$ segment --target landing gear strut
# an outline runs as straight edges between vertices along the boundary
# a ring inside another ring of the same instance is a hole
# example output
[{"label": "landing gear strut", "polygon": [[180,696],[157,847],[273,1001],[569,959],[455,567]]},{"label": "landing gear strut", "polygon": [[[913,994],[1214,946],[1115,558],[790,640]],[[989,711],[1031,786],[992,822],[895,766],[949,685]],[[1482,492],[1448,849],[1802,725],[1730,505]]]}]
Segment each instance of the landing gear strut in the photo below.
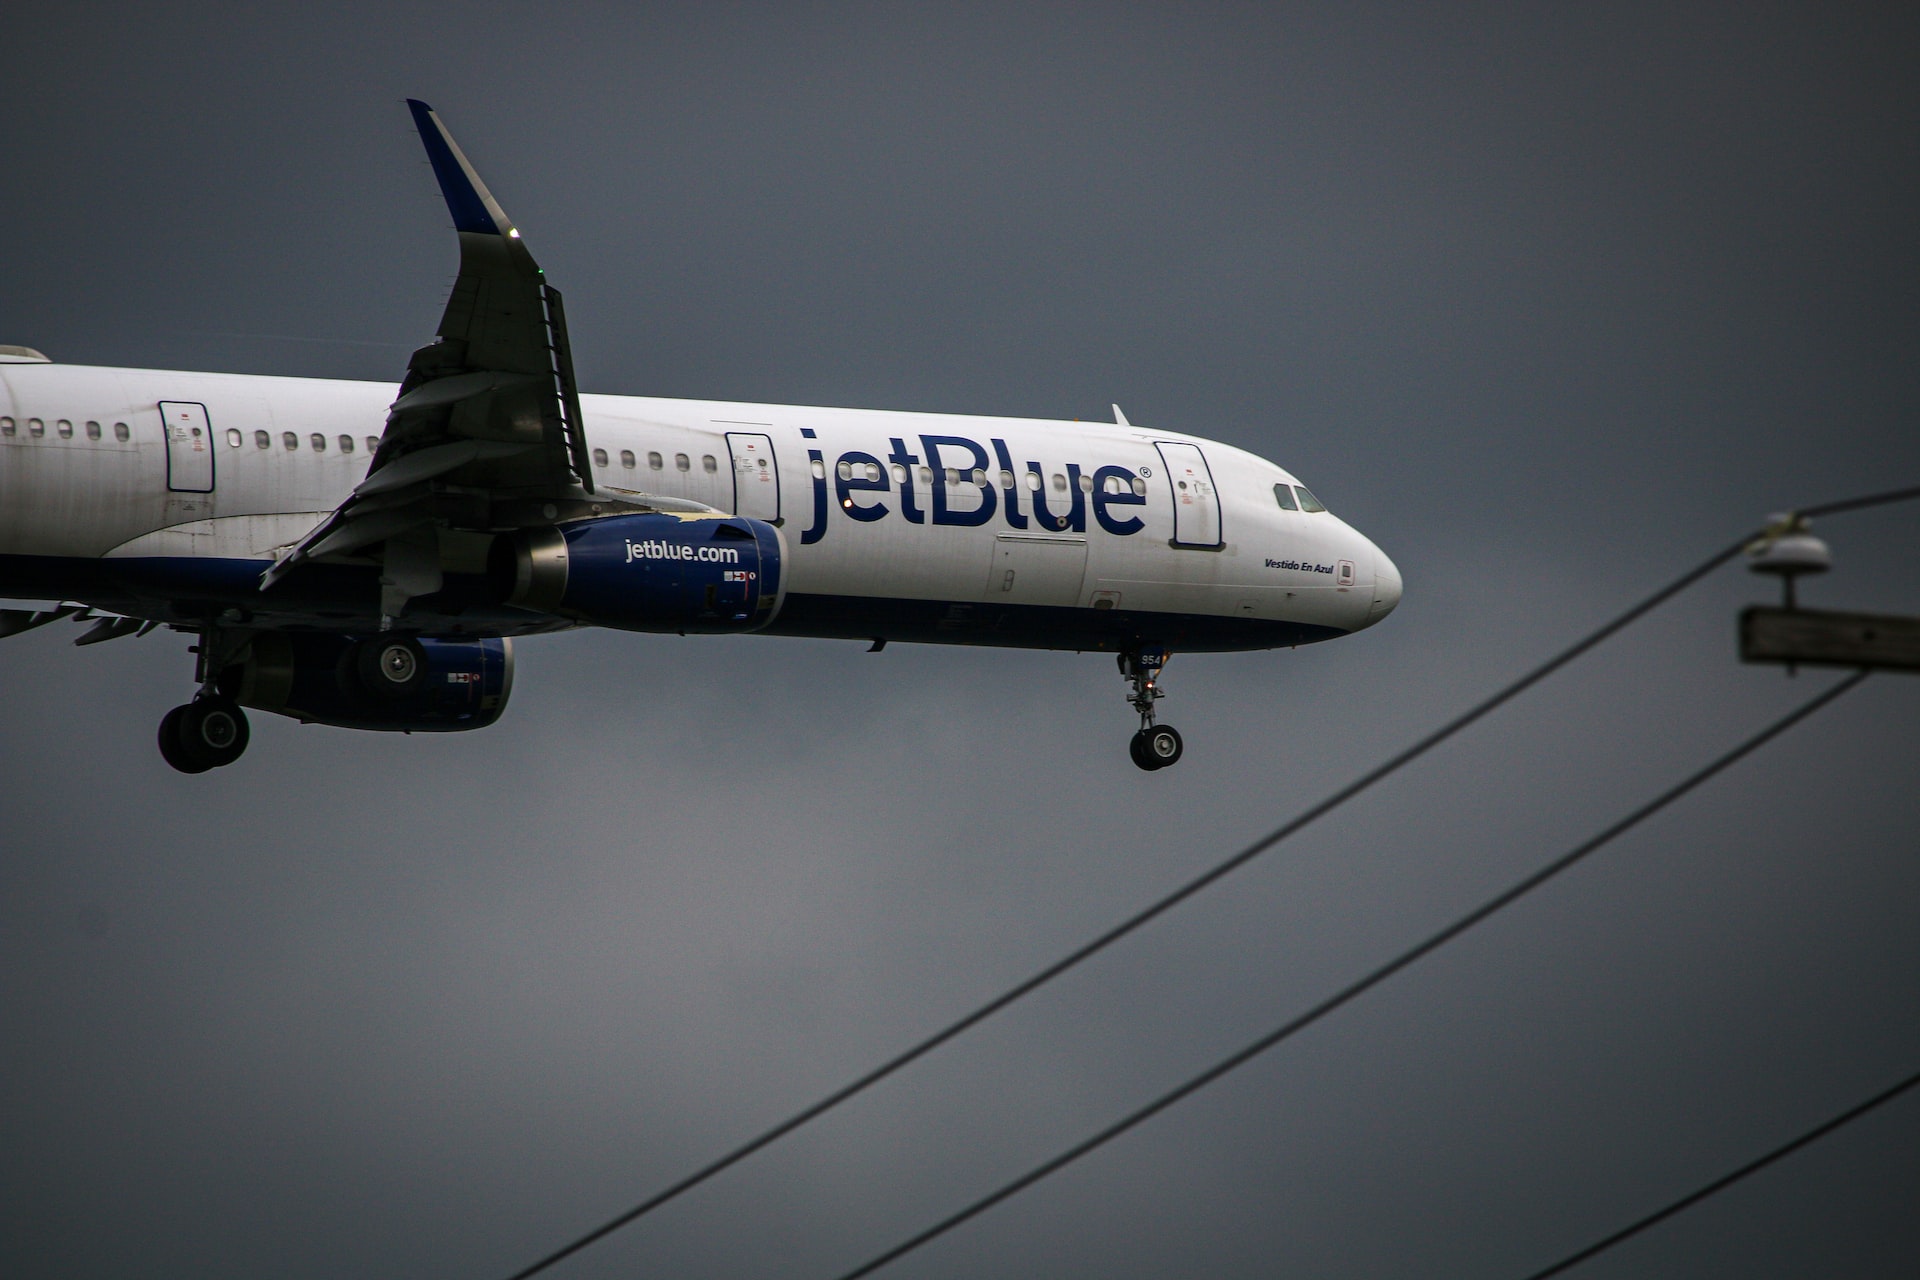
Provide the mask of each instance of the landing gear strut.
[{"label": "landing gear strut", "polygon": [[197,670],[203,686],[191,702],[174,708],[162,719],[157,737],[160,751],[167,764],[184,773],[196,774],[234,763],[245,752],[250,736],[248,721],[240,706],[217,689],[216,674],[243,650],[247,639],[243,634],[236,643],[222,643],[225,638],[212,628],[202,631]]},{"label": "landing gear strut", "polygon": [[1166,650],[1158,647],[1122,652],[1118,661],[1120,672],[1132,689],[1128,700],[1140,716],[1140,727],[1130,742],[1129,753],[1136,766],[1147,772],[1163,768],[1178,762],[1184,749],[1180,733],[1170,726],[1156,725],[1154,705],[1164,694],[1158,686],[1159,675],[1169,656]]}]

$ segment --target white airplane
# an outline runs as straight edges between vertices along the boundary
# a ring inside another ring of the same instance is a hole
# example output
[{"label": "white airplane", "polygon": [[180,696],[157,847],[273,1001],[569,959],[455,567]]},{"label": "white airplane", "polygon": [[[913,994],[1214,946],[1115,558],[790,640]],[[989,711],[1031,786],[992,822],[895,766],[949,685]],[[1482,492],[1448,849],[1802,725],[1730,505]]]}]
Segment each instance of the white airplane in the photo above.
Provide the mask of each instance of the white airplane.
[{"label": "white airplane", "polygon": [[734,632],[1113,652],[1140,720],[1129,751],[1142,770],[1174,764],[1183,740],[1156,717],[1160,670],[1172,651],[1255,650],[1327,640],[1373,625],[1396,607],[1403,585],[1392,561],[1276,464],[1193,435],[1106,424],[577,394],[560,296],[431,108],[409,102],[459,235],[461,266],[435,340],[414,353],[402,385],[60,365],[26,347],[0,347],[0,597],[57,605],[0,611],[0,637],[67,617],[92,622],[79,645],[167,627],[196,634],[198,694],[161,722],[161,754],[189,774],[233,763],[249,742],[244,707],[329,725],[376,730],[453,731],[497,721],[513,686],[512,638],[579,626],[687,634]]}]

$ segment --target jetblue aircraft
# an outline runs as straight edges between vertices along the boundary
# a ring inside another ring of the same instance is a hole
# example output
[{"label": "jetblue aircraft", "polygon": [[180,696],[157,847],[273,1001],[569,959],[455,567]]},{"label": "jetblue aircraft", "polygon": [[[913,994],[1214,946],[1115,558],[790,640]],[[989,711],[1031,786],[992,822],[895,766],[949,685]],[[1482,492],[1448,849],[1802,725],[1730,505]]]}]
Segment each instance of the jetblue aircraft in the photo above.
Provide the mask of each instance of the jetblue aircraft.
[{"label": "jetblue aircraft", "polygon": [[435,339],[413,354],[402,385],[59,365],[27,347],[0,347],[0,597],[58,604],[0,611],[0,637],[68,617],[91,623],[79,645],[167,627],[195,635],[197,695],[162,720],[159,751],[188,774],[234,763],[248,746],[247,708],[367,730],[452,731],[485,727],[500,718],[513,684],[513,638],[584,625],[646,632],[763,634],[1112,652],[1140,719],[1130,756],[1147,771],[1179,760],[1182,737],[1156,717],[1160,673],[1171,652],[1269,649],[1332,639],[1377,623],[1398,604],[1402,578],[1386,554],[1327,510],[1290,472],[1244,451],[1183,433],[1101,424],[578,394],[560,296],[433,110],[409,103],[459,236],[460,268]]}]

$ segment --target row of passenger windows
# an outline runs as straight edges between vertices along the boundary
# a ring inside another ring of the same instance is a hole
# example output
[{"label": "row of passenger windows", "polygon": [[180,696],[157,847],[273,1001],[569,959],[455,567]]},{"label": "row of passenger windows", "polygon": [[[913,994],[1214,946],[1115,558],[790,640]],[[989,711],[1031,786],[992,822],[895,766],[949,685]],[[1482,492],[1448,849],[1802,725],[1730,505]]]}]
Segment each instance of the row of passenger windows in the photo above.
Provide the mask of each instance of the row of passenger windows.
[{"label": "row of passenger windows", "polygon": [[[32,417],[25,421],[25,434],[30,438],[41,438],[47,434],[47,426],[43,419]],[[20,434],[21,426],[12,416],[0,416],[0,437],[14,437]],[[71,420],[59,419],[54,422],[54,434],[61,439],[72,438],[75,433],[75,425]],[[88,420],[83,425],[85,438],[97,441],[103,438],[103,428],[101,422]],[[124,443],[131,438],[128,423],[117,422],[112,425],[113,439]]]},{"label": "row of passenger windows", "polygon": [[[31,439],[47,436],[47,425],[42,418],[27,418],[24,424],[25,435]],[[0,416],[0,437],[15,437],[21,434],[22,425],[10,416]],[[352,455],[358,447],[356,438],[347,434],[339,434],[334,444],[342,455]],[[75,423],[60,418],[53,423],[53,433],[62,440],[75,436]],[[281,448],[290,453],[301,448],[300,434],[290,431],[280,433]],[[307,436],[311,452],[324,453],[330,448],[327,435],[316,432]],[[271,449],[273,441],[272,434],[264,429],[252,432],[254,446],[260,450]],[[99,421],[86,421],[81,428],[88,440],[102,440],[104,432]],[[126,422],[114,422],[111,427],[113,438],[120,442],[130,441],[130,428]],[[240,429],[229,428],[226,433],[227,444],[235,449],[243,447],[245,436]],[[365,436],[365,446],[369,454],[378,448],[378,436]]]},{"label": "row of passenger windows", "polygon": [[[1327,509],[1305,487],[1282,484],[1273,485],[1276,500],[1282,509],[1322,513]],[[987,472],[977,468],[965,473],[956,468],[945,468],[943,478],[948,486],[956,486],[965,480],[982,487],[988,483]],[[315,432],[308,435],[308,445],[313,453],[326,453],[330,445],[326,434]],[[300,450],[300,434],[285,430],[280,435],[281,448],[288,453]],[[338,453],[350,456],[356,452],[356,438],[344,433],[336,437]],[[857,464],[861,477],[872,483],[882,479],[879,463]],[[20,428],[12,416],[0,416],[0,437],[16,437]],[[256,450],[271,449],[274,437],[262,428],[251,433]],[[44,437],[47,426],[41,418],[28,418],[25,425],[28,437]],[[1117,495],[1124,491],[1120,476],[1107,475],[1103,487],[1106,494]],[[62,418],[53,424],[57,437],[72,438],[75,424]],[[241,429],[229,428],[225,435],[230,448],[242,448],[245,437]],[[634,470],[639,462],[633,450],[620,450],[619,459],[621,467]],[[895,484],[907,484],[908,468],[896,462],[889,467]],[[857,465],[843,459],[836,466],[841,480],[852,480]],[[1052,489],[1065,493],[1070,486],[1066,474],[1057,472],[1050,476]],[[1013,471],[1000,470],[997,477],[1001,489],[1012,490],[1016,483]],[[665,462],[662,452],[647,452],[648,469],[663,471]],[[1043,487],[1040,472],[1025,472],[1024,483],[1031,492]],[[112,428],[115,440],[125,442],[131,437],[128,424],[116,421]],[[84,422],[86,439],[102,439],[102,425],[96,421]],[[675,469],[689,473],[693,462],[687,453],[674,454]],[[719,470],[716,456],[709,454],[701,456],[702,470],[711,475]],[[1135,496],[1145,496],[1146,484],[1140,477],[1129,477],[1128,486]],[[608,450],[595,448],[592,455],[596,467],[610,466]],[[934,470],[924,465],[918,468],[920,484],[931,485]],[[817,458],[810,463],[814,478],[825,479],[825,464]],[[1078,488],[1091,494],[1094,484],[1092,476],[1079,475]],[[363,438],[369,454],[376,452],[380,438],[370,435]],[[767,459],[761,458],[758,465],[767,467]]]},{"label": "row of passenger windows", "polygon": [[[292,431],[284,431],[280,433],[281,448],[287,452],[297,452],[301,446],[300,434]],[[342,433],[335,438],[338,452],[344,455],[352,455],[357,451],[356,437]],[[326,453],[330,447],[326,434],[315,432],[307,436],[309,449],[315,453]],[[257,450],[269,450],[273,444],[273,434],[266,430],[256,430],[252,433],[253,443]],[[241,448],[244,442],[244,434],[240,429],[229,428],[226,433],[227,442],[231,448]],[[369,435],[364,438],[366,450],[371,454],[377,450],[379,437]]]},{"label": "row of passenger windows", "polygon": [[1298,510],[1310,513],[1326,512],[1327,508],[1303,486],[1276,483],[1273,488],[1277,503],[1282,509],[1290,511]]},{"label": "row of passenger windows", "polygon": [[[659,471],[665,469],[665,460],[663,454],[657,451],[649,451],[646,456],[648,469]],[[633,469],[638,466],[638,458],[633,450],[621,450],[618,456],[622,468]],[[592,451],[593,462],[596,466],[605,468],[610,465],[609,452],[603,448],[597,448]],[[689,472],[693,466],[690,456],[684,453],[675,453],[674,466],[678,471]],[[712,455],[702,455],[701,466],[705,473],[714,474],[719,470],[717,458]],[[766,466],[766,461],[762,460],[760,466]]]}]

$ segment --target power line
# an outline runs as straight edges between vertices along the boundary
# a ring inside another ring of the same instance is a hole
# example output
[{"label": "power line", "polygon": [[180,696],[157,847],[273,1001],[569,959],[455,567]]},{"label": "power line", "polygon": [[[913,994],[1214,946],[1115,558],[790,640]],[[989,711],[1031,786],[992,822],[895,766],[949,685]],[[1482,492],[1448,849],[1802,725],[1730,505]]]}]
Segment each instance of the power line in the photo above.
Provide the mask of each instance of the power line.
[{"label": "power line", "polygon": [[1296,1034],[1462,934],[1545,883],[1863,682],[1869,673],[1862,670],[1837,683],[1587,841],[1294,1019],[1189,1079],[1096,1134],[839,1278],[853,1280],[874,1272],[1074,1162]]},{"label": "power line", "polygon": [[632,1208],[510,1276],[507,1280],[526,1280],[644,1216],[876,1084],[1105,949],[1381,781],[1569,663],[1741,553],[1758,531],[1724,548],[1563,651],[1308,810],[1033,975],[858,1078]]},{"label": "power line", "polygon": [[1920,498],[1920,486],[1916,486],[1843,500],[1800,509],[1796,514],[1810,518],[1847,512]]},{"label": "power line", "polygon": [[[1025,980],[959,1018],[846,1085],[768,1129],[626,1211],[510,1276],[507,1280],[526,1280],[632,1223],[877,1084],[976,1025],[1062,975],[1370,788],[1581,656],[1732,559],[1764,531],[1756,530],[1717,552],[1606,623],[1331,796]],[[1920,498],[1920,486],[1806,508],[1801,514],[1813,516]]]},{"label": "power line", "polygon": [[1897,1097],[1920,1083],[1920,1072],[1916,1072],[1895,1085],[1781,1146],[1592,1245],[1573,1254],[1545,1269],[1532,1274],[1526,1280],[1542,1280],[1565,1271],[1583,1262],[1732,1185]]}]

